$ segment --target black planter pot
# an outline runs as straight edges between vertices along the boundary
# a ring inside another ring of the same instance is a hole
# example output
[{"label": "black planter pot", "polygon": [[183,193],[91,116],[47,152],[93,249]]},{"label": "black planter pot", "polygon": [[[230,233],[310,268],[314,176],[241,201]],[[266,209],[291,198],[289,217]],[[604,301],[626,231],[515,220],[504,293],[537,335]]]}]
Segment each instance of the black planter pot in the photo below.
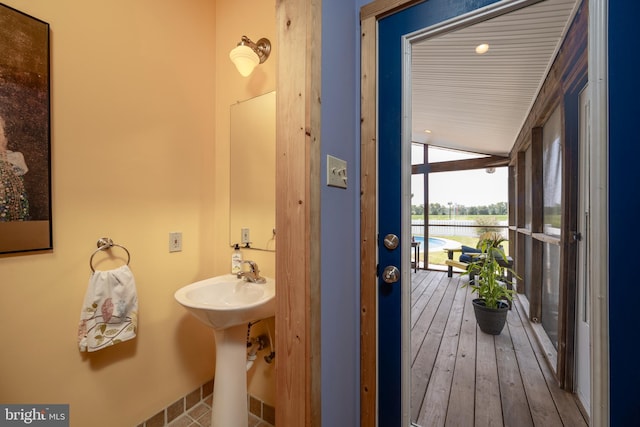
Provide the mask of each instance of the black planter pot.
[{"label": "black planter pot", "polygon": [[507,315],[509,310],[509,305],[504,302],[498,302],[498,309],[486,308],[484,299],[473,299],[473,306],[477,322],[481,330],[487,334],[498,335],[500,334],[505,324]]}]

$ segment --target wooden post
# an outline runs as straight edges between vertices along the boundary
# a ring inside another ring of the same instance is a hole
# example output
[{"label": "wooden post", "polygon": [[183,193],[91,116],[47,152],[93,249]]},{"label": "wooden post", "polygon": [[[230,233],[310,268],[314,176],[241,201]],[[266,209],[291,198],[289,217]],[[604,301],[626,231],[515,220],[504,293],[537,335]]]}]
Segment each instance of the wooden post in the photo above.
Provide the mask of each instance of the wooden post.
[{"label": "wooden post", "polygon": [[276,423],[280,426],[321,426],[320,344],[320,110],[321,1],[278,0],[276,4],[278,62],[276,100],[276,227],[278,235],[278,248],[276,252],[276,359],[277,381]]}]

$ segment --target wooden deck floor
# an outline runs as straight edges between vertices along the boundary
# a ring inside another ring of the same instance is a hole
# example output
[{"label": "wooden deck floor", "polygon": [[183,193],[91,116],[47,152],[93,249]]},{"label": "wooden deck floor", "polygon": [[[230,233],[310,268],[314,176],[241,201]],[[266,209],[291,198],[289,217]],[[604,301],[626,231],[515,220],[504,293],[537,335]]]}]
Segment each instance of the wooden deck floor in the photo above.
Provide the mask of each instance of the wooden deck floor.
[{"label": "wooden deck floor", "polygon": [[521,307],[516,303],[508,315],[507,324],[501,334],[495,337],[484,333],[477,328],[469,289],[460,287],[467,278],[455,274],[453,278],[446,277],[446,273],[421,270],[412,275],[411,344],[412,371],[411,400],[411,420],[419,426],[512,426],[516,427],[537,426],[566,426],[575,427],[587,425],[572,394],[560,389],[539,348]]}]

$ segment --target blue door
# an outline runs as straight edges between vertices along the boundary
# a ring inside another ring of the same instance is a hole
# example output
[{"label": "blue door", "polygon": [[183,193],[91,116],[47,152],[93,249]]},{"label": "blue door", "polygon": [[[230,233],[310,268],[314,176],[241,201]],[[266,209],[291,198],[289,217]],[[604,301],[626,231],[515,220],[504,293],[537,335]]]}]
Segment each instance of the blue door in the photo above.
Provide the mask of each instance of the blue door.
[{"label": "blue door", "polygon": [[[407,228],[410,221],[409,214],[402,220],[402,191],[403,149],[409,150],[410,140],[402,137],[402,92],[403,36],[496,2],[496,0],[429,0],[379,20],[378,33],[378,142],[378,171],[379,200],[378,213],[378,260],[379,264],[378,299],[378,426],[383,427],[397,427],[408,424],[408,412],[402,401],[403,388],[407,389],[403,383],[402,297],[404,287],[410,288],[410,275],[402,272],[410,265],[408,259],[402,260],[403,247],[410,243],[403,238],[403,222]],[[391,235],[399,237],[399,245],[394,250],[392,242],[385,242],[385,237]],[[399,268],[398,274],[393,274],[393,267]],[[404,343],[406,349],[411,343]],[[407,379],[409,373],[403,373]],[[406,169],[410,174],[410,166]]]}]

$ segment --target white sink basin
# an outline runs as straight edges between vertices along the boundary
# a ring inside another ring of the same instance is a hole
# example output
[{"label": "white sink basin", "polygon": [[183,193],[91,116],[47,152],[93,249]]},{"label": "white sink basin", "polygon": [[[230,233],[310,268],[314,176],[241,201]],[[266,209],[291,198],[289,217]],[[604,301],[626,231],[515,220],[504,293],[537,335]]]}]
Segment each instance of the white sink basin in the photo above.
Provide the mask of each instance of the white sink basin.
[{"label": "white sink basin", "polygon": [[222,329],[274,316],[275,312],[275,280],[267,278],[266,284],[260,284],[248,282],[231,274],[227,274],[192,283],[181,288],[174,295],[177,301],[205,324],[215,329]]}]

